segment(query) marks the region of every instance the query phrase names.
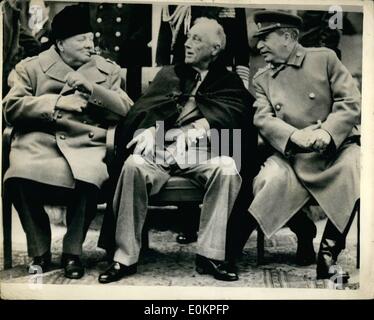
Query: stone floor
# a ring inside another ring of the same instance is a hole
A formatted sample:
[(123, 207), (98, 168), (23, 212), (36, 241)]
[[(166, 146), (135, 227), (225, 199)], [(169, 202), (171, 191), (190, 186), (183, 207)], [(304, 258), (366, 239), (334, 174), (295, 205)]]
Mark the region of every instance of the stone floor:
[[(266, 239), (265, 247), (265, 264), (260, 266), (256, 265), (256, 232), (251, 236), (246, 245), (243, 257), (239, 264), (240, 280), (235, 282), (225, 282), (219, 281), (208, 275), (200, 275), (194, 269), (194, 254), (195, 244), (180, 245), (175, 242), (176, 230), (164, 223), (163, 219), (167, 220), (174, 219), (164, 214), (155, 219), (156, 223), (150, 233), (150, 249), (142, 254), (139, 265), (137, 274), (114, 283), (115, 286), (136, 286), (140, 285), (155, 286), (192, 286), (203, 287), (207, 286), (228, 287), (263, 288), (332, 288), (330, 281), (315, 280), (315, 265), (300, 267), (294, 263), (294, 256), (296, 249), (296, 239), (293, 233), (287, 228), (283, 228), (270, 239)], [(41, 276), (44, 284), (83, 284), (87, 285), (98, 284), (97, 277), (108, 265), (104, 260), (104, 251), (96, 247), (99, 231), (100, 217), (94, 223), (88, 234), (84, 247), (83, 260), (86, 266), (86, 274), (81, 280), (70, 280), (63, 277), (63, 272), (59, 267), (59, 261), (65, 227), (61, 225), (53, 225), (52, 231), (53, 237), (53, 245), (52, 249), (54, 266), (52, 270)], [(17, 216), (14, 214), (13, 233), (13, 269), (0, 271), (0, 278), (3, 283), (30, 283), (30, 277), (26, 273), (26, 266), (29, 260), (27, 256), (25, 238)], [(355, 267), (356, 259), (356, 230), (354, 222), (347, 239), (347, 247), (340, 256), (339, 264), (351, 274), (350, 282), (345, 288), (354, 289), (358, 288), (358, 271)], [(316, 251), (318, 246), (326, 220), (317, 222), (318, 233), (314, 243)], [(3, 261), (1, 257), (0, 262), (2, 266)]]

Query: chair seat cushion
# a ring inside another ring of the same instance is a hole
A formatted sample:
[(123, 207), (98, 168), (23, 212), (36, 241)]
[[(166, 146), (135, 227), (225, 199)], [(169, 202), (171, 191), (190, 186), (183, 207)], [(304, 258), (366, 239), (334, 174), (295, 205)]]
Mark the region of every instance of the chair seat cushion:
[(204, 190), (194, 181), (190, 179), (176, 176), (172, 176), (158, 194), (151, 198), (151, 204), (157, 204), (167, 202), (171, 203), (180, 202), (197, 202), (202, 200), (204, 195)]

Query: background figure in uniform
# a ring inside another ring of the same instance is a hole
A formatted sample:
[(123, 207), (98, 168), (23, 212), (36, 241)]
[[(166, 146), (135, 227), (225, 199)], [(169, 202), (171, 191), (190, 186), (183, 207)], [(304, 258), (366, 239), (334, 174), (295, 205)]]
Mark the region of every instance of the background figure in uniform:
[[(261, 11), (256, 13), (255, 20), (259, 29), (255, 36), (259, 38), (257, 46), (268, 66), (257, 73), (253, 80), (256, 93), (254, 122), (263, 138), (274, 148), (274, 154), (267, 159), (254, 181), (254, 199), (249, 208), (249, 212), (257, 221), (266, 235), (271, 236), (288, 221), (302, 216), (300, 210), (314, 199), (327, 215), (328, 219), (322, 238), (317, 259), (317, 279), (331, 279), (335, 276), (346, 282), (349, 274), (341, 272), (336, 264), (340, 252), (345, 246), (345, 238), (350, 226), (360, 195), (360, 149), (359, 145), (360, 133), (357, 127), (360, 121), (360, 94), (350, 74), (332, 50), (325, 48), (305, 48), (298, 43), (298, 35), (302, 20), (299, 16), (281, 12)], [(311, 241), (314, 236), (304, 218), (303, 223), (295, 224), (298, 241), (308, 241), (313, 246)]]
[(25, 2), (17, 0), (7, 0), (2, 3), (3, 23), (3, 63), (2, 86), (3, 90), (2, 92), (3, 96), (9, 91), (8, 81), (8, 77), (11, 71), (19, 61), (29, 56), (33, 56), (41, 52), (41, 44), (22, 23), (22, 13)]
[(67, 230), (63, 240), (63, 252), (61, 261), (65, 277), (76, 279), (83, 277), (84, 269), (79, 257), (82, 252), (82, 245), (91, 221), (95, 215), (99, 190), (108, 177), (105, 161), (107, 128), (115, 124), (126, 115), (133, 101), (120, 89), (120, 68), (114, 63), (94, 54), (93, 34), (89, 21), (88, 11), (74, 5), (66, 7), (56, 15), (52, 23), (52, 34), (55, 44), (45, 51), (36, 56), (25, 59), (16, 65), (13, 85), (3, 102), (4, 117), (7, 124), (13, 126), (13, 133), (10, 151), (10, 165), (5, 174), (5, 191), (9, 192), (27, 237), (28, 255), (34, 258), (29, 267), (29, 273), (45, 272), (49, 269), (51, 261), (51, 230), (48, 216), (44, 209), (45, 204), (57, 203), (67, 205)]
[(148, 45), (151, 41), (152, 29), (152, 5), (148, 4), (129, 4), (89, 3), (91, 22), (95, 37), (97, 48), (102, 56), (106, 57), (116, 62), (123, 68), (127, 68), (126, 85), (126, 91), (133, 100), (137, 100), (141, 93), (141, 68), (144, 66), (151, 66), (151, 47)]
[(161, 17), (161, 21), (156, 54), (156, 62), (159, 66), (184, 62), (184, 45), (187, 33), (196, 18), (205, 17), (216, 19), (223, 27), (227, 38), (227, 46), (220, 58), (226, 66), (230, 66), (234, 72), (236, 71), (243, 81), (244, 85), (248, 88), (249, 78), (249, 59), (250, 55), (248, 41), (245, 9), (241, 8), (217, 7), (191, 6), (179, 5), (165, 5), (162, 10)]

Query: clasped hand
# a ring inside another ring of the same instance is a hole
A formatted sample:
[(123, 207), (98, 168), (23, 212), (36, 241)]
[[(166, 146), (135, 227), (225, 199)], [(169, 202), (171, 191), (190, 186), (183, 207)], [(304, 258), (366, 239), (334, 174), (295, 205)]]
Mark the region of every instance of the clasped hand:
[(93, 90), (93, 86), (89, 80), (83, 75), (81, 73), (77, 72), (73, 71), (75, 72), (70, 72), (66, 75), (65, 80), (66, 83), (72, 88), (82, 92), (90, 95), (91, 94)]
[(331, 142), (331, 137), (329, 133), (323, 129), (321, 129), (321, 122), (319, 119), (318, 123), (305, 128), (300, 130), (296, 130), (290, 137), (291, 141), (298, 146), (303, 149), (317, 152), (321, 153), (325, 152), (327, 148)]
[(79, 73), (74, 71), (67, 74), (65, 78), (65, 82), (71, 87), (76, 90), (75, 93), (64, 96), (60, 96), (56, 104), (56, 108), (61, 110), (73, 112), (81, 112), (87, 107), (89, 96), (93, 92), (93, 87), (89, 80), (86, 79), (83, 75)]
[(87, 96), (85, 94), (78, 92), (73, 93), (75, 94), (71, 94), (64, 96), (60, 96), (56, 104), (56, 108), (61, 110), (73, 112), (77, 112), (81, 113), (87, 106), (88, 100), (87, 101)]

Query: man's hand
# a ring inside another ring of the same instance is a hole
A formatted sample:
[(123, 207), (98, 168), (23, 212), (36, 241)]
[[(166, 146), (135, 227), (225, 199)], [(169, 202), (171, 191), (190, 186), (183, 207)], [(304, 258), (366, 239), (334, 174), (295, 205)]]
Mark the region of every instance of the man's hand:
[(291, 135), (290, 140), (299, 147), (307, 150), (311, 150), (317, 138), (314, 133), (314, 130), (320, 129), (321, 127), (321, 121), (318, 121), (317, 124), (312, 125), (300, 130), (297, 130)]
[(186, 134), (185, 135), (185, 142), (187, 146), (188, 147), (189, 147), (196, 144), (196, 143), (206, 135), (206, 133), (204, 129), (192, 128), (194, 129), (188, 129)]
[(64, 96), (60, 96), (56, 104), (56, 108), (59, 109), (66, 111), (75, 112), (82, 112), (87, 106), (88, 101), (87, 100), (84, 96), (84, 95), (77, 93), (73, 94), (72, 94)]
[(135, 154), (142, 155), (145, 157), (152, 156), (154, 152), (155, 146), (155, 134), (156, 130), (154, 126), (145, 130), (141, 133), (136, 136), (128, 143), (126, 147), (127, 149), (131, 148), (135, 143), (137, 145), (136, 146), (133, 153)]
[(81, 92), (91, 94), (93, 90), (93, 86), (89, 80), (81, 74), (77, 72), (69, 72), (66, 76), (65, 80), (68, 85), (74, 89), (81, 91)]
[(326, 131), (322, 129), (318, 129), (314, 131), (313, 130), (314, 139), (313, 150), (317, 152), (321, 153), (325, 152), (327, 148), (330, 144), (331, 142), (331, 138), (330, 134)]

